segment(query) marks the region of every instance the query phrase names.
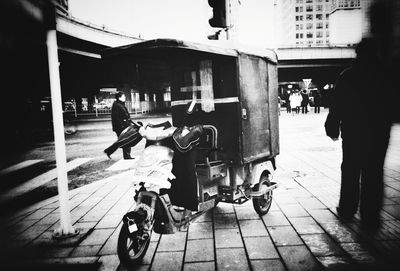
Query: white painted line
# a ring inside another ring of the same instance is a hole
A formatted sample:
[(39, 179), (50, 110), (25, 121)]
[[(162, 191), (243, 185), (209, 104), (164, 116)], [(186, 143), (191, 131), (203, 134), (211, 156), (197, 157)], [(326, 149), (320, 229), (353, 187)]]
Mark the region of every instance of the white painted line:
[(33, 165), (43, 161), (43, 159), (38, 159), (34, 160), (27, 160), (14, 165), (7, 168), (1, 170), (0, 172), (0, 176), (3, 176), (10, 173)]
[(124, 170), (128, 169), (133, 168), (134, 164), (135, 164), (137, 160), (136, 158), (134, 159), (130, 159), (126, 160), (122, 159), (118, 161), (108, 168), (105, 170), (109, 171), (113, 171)]
[[(14, 197), (16, 197), (33, 190), (36, 188), (41, 186), (52, 180), (57, 178), (57, 167), (51, 170), (32, 179), (24, 183), (20, 186), (14, 188), (8, 191), (4, 194), (0, 196), (0, 200), (3, 201), (8, 200)], [(67, 172), (91, 160), (93, 158), (77, 158), (67, 163)]]

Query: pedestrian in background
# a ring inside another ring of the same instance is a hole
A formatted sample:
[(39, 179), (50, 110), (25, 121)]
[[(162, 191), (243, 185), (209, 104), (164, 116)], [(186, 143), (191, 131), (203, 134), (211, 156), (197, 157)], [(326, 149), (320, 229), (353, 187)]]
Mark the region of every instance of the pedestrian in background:
[(296, 93), (294, 92), (290, 94), (289, 99), (289, 104), (291, 108), (291, 110), (290, 110), (293, 116), (295, 112), (296, 114), (297, 112), (297, 100)]
[(314, 95), (314, 113), (320, 113), (320, 107), (322, 102), (322, 98), (321, 94), (319, 90), (317, 90)]
[(290, 97), (292, 96), (292, 93), (290, 93), (287, 95), (286, 102), (286, 109), (287, 113), (291, 113), (291, 101)]
[[(122, 131), (129, 126), (130, 126), (131, 122), (130, 115), (125, 105), (126, 98), (123, 92), (118, 91), (115, 95), (116, 101), (114, 101), (111, 111), (112, 127), (113, 130), (116, 134), (118, 138)], [(123, 154), (123, 159), (132, 159), (130, 155), (131, 149), (130, 145), (122, 148)], [(103, 150), (109, 158), (112, 153), (110, 148)]]
[(307, 114), (308, 112), (309, 96), (306, 89), (303, 89), (301, 92), (301, 98), (302, 96), (301, 104), (301, 108), (302, 114)]
[(302, 102), (302, 98), (299, 92), (297, 91), (295, 91), (293, 95), (291, 105), (292, 103), (292, 112), (296, 112), (294, 113), (299, 114), (300, 110), (301, 102)]
[(356, 49), (357, 57), (351, 68), (344, 70), (340, 76), (333, 91), (333, 100), (325, 124), (326, 134), (335, 141), (341, 133), (343, 158), (341, 168), (341, 187), (339, 204), (337, 208), (338, 216), (346, 220), (351, 219), (357, 211), (360, 200), (360, 215), (363, 228), (367, 230), (374, 231), (380, 227), (380, 211), (383, 199), (383, 168), (390, 135), (391, 125), (390, 107), (387, 106), (385, 99), (377, 99), (377, 94), (394, 87), (389, 85), (381, 55), (379, 45), (375, 39), (362, 39)]

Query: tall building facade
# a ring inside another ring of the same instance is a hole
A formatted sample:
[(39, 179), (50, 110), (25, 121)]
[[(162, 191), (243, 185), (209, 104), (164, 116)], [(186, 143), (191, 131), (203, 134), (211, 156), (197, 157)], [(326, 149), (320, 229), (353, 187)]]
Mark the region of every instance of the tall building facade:
[(279, 30), (280, 36), (279, 47), (298, 47), (339, 46), (351, 46), (359, 42), (363, 37), (368, 35), (370, 31), (369, 18), (369, 9), (374, 0), (278, 0), (279, 26)]
[(330, 40), (329, 21), (329, 17), (331, 9), (331, 0), (280, 0), (277, 7), (279, 15), (280, 27), (279, 31), (280, 33), (280, 38), (279, 47), (290, 47), (323, 46), (328, 45)]
[(356, 44), (365, 36), (370, 32), (369, 20), (369, 8), (373, 0), (331, 0), (330, 23), (330, 44), (343, 46)]

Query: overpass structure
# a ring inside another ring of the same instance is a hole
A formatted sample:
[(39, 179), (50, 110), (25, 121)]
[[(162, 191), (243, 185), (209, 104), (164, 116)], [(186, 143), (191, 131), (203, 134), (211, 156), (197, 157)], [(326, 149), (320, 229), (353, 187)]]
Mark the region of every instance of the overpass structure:
[(356, 56), (354, 47), (305, 47), (303, 48), (278, 48), (277, 51), (278, 58), (279, 82), (286, 82), (301, 81), (306, 78), (312, 79), (314, 83), (323, 86), (330, 83), (334, 83), (341, 71), (348, 67)]
[(102, 79), (106, 76), (102, 66), (100, 52), (106, 48), (126, 45), (141, 41), (142, 39), (85, 22), (79, 20), (68, 16), (58, 15), (56, 19), (57, 27), (57, 34), (60, 64), (60, 71), (63, 94), (65, 98), (74, 98), (78, 100), (83, 97), (93, 98), (103, 85)]
[(62, 35), (74, 40), (78, 40), (82, 43), (77, 45), (80, 48), (70, 48), (71, 44), (70, 43), (64, 44), (65, 40), (61, 39), (59, 46), (59, 50), (94, 58), (101, 58), (97, 50), (93, 48), (86, 50), (81, 48), (87, 48), (81, 44), (85, 43), (86, 44), (91, 43), (101, 49), (108, 47), (112, 47), (121, 46), (141, 41), (142, 39), (126, 34), (95, 25), (88, 22), (84, 22), (72, 17), (58, 15), (56, 20), (57, 22), (57, 32)]

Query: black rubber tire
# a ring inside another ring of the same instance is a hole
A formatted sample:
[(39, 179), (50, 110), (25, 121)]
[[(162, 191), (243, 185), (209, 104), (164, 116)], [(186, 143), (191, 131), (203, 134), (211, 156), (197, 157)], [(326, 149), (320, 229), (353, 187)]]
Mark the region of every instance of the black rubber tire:
[(149, 246), (151, 237), (148, 238), (144, 243), (136, 254), (132, 255), (131, 255), (129, 250), (128, 249), (128, 242), (130, 239), (129, 235), (128, 226), (124, 223), (121, 228), (118, 239), (118, 244), (117, 248), (118, 256), (121, 262), (125, 267), (130, 268), (134, 267), (141, 263), (143, 258), (145, 255)]
[[(271, 206), (272, 202), (272, 191), (268, 191), (264, 196), (265, 197), (254, 197), (252, 198), (253, 204), (253, 206), (256, 212), (261, 216), (267, 214)], [(260, 184), (269, 186), (270, 182), (266, 175), (262, 175), (260, 179), (260, 183), (259, 183), (254, 186), (254, 190), (258, 190)]]

